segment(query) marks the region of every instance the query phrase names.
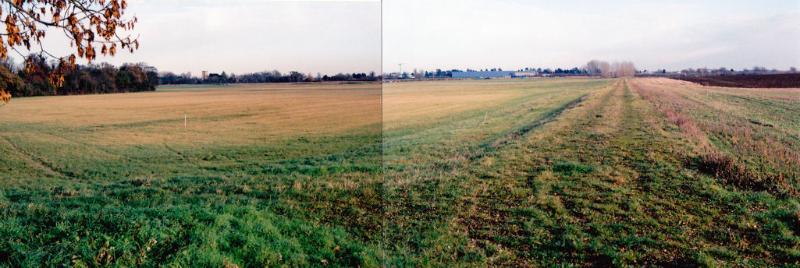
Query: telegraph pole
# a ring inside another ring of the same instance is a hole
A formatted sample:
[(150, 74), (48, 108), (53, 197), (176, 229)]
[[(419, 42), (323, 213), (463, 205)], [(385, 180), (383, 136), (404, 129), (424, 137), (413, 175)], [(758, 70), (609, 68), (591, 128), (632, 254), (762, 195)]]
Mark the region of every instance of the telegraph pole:
[(400, 63), (398, 64), (399, 68), (399, 78), (402, 78), (403, 76), (402, 67), (404, 63)]

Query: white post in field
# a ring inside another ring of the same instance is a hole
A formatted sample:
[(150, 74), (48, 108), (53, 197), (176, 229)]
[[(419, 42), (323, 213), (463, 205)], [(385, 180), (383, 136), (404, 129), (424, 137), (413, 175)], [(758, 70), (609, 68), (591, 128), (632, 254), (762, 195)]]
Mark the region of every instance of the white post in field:
[(184, 128), (187, 128), (187, 115), (185, 112), (184, 117)]

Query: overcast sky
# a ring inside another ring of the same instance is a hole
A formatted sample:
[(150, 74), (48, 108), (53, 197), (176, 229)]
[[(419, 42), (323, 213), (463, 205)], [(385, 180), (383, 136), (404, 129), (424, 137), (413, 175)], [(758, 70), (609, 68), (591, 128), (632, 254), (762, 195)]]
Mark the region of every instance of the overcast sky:
[[(125, 62), (145, 62), (156, 67), (161, 71), (170, 71), (180, 73), (191, 71), (193, 75), (199, 76), (201, 71), (239, 73), (278, 70), (284, 72), (294, 70), (307, 73), (367, 72), (380, 70), (381, 36), (380, 1), (275, 1), (253, 0), (130, 0), (126, 14), (137, 16), (139, 22), (136, 26), (135, 33), (140, 35), (140, 49), (133, 54), (123, 52), (112, 58), (99, 56), (96, 61), (118, 64)], [(48, 34), (46, 48), (58, 55), (66, 55), (69, 51), (64, 39), (55, 32)]]
[(751, 68), (755, 65), (784, 69), (793, 66), (800, 67), (800, 0), (768, 1), (532, 1), (513, 0), (385, 0), (384, 5), (384, 72), (397, 71), (399, 63), (404, 63), (403, 69), (420, 68), (428, 69), (471, 68), (570, 67), (579, 66), (592, 59), (633, 61), (640, 69), (703, 67)]
[[(128, 14), (139, 17), (136, 33), (140, 35), (141, 49), (132, 55), (124, 52), (113, 58), (98, 57), (98, 62), (146, 62), (163, 71), (188, 72), (199, 75), (200, 71), (239, 73), (269, 70), (333, 73), (340, 72), (398, 71), (398, 63), (404, 63), (404, 70), (421, 69), (481, 68), (568, 67), (580, 66), (590, 59), (633, 61), (640, 69), (704, 67), (750, 68), (755, 65), (783, 69), (793, 66), (800, 67), (800, 0), (767, 1), (571, 1), (475, 0), (398, 0), (370, 1), (164, 0), (130, 0)], [(56, 55), (67, 55), (64, 40), (51, 32), (45, 46)]]

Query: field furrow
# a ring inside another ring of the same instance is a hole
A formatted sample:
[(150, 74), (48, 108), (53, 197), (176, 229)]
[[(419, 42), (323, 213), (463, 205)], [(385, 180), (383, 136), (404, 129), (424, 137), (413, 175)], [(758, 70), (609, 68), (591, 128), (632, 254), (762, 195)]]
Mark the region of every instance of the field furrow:
[(441, 267), (636, 266), (792, 266), (800, 261), (800, 205), (797, 201), (800, 137), (798, 89), (749, 89), (704, 87), (682, 81), (644, 78), (604, 79), (561, 78), (428, 81), (376, 84), (331, 84), (259, 85), (169, 89), (150, 93), (20, 99), (0, 109), (0, 248), (0, 265), (21, 266), (216, 266), (229, 262), (244, 267), (279, 266)]

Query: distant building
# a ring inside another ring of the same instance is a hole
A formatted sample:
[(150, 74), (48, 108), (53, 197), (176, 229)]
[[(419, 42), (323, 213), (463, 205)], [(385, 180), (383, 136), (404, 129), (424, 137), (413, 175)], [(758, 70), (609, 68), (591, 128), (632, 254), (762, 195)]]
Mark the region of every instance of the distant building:
[(535, 77), (540, 75), (535, 71), (516, 71), (518, 72), (514, 72), (510, 75), (513, 77), (516, 78)]
[(204, 80), (208, 79), (208, 71), (202, 71), (201, 79), (202, 78)]
[(469, 78), (476, 79), (495, 78), (512, 77), (514, 72), (510, 71), (468, 71), (466, 72), (452, 72), (452, 78)]

